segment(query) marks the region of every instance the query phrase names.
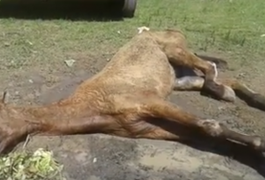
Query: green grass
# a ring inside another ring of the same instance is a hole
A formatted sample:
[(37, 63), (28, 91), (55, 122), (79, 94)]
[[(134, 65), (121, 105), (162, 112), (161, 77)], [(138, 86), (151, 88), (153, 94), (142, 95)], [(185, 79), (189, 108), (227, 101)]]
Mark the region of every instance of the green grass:
[[(91, 21), (70, 21), (62, 19), (48, 20), (22, 20), (9, 18), (0, 20), (0, 60), (1, 66), (0, 71), (2, 79), (11, 74), (17, 69), (21, 69), (25, 71), (32, 68), (43, 71), (47, 74), (57, 71), (66, 71), (67, 67), (64, 66), (64, 60), (69, 59), (87, 58), (89, 60), (92, 58), (105, 60), (111, 57), (118, 49), (121, 46), (137, 33), (137, 27), (142, 26), (147, 26), (153, 29), (178, 28), (183, 30), (187, 36), (191, 46), (195, 51), (220, 52), (235, 60), (231, 63), (236, 67), (245, 66), (259, 68), (254, 70), (263, 72), (264, 63), (263, 58), (265, 54), (265, 37), (261, 37), (265, 32), (265, 14), (261, 12), (265, 9), (265, 0), (259, 0), (252, 1), (246, 0), (196, 0), (192, 1), (178, 0), (139, 0), (135, 17), (132, 19), (126, 19), (123, 21), (109, 21), (105, 22)], [(83, 63), (88, 61), (82, 61), (80, 67), (86, 67)]]
[(235, 1), (223, 0), (198, 0), (194, 1), (174, 0), (139, 0), (135, 18), (122, 21), (97, 22), (54, 20), (45, 21), (39, 20), (27, 20), (5, 19), (0, 20), (0, 43), (1, 41), (0, 50), (1, 60), (6, 65), (12, 67), (19, 67), (23, 65), (27, 66), (48, 61), (54, 61), (54, 59), (68, 59), (66, 52), (90, 51), (100, 55), (103, 53), (112, 53), (116, 51), (118, 47), (122, 45), (136, 33), (137, 27), (145, 25), (153, 29), (176, 28), (180, 28), (186, 33), (192, 48), (199, 49), (206, 51), (211, 50), (232, 51), (236, 54), (246, 53), (247, 54), (260, 54), (264, 52), (264, 46), (265, 38), (260, 36), (265, 33), (265, 25), (264, 16), (261, 12), (265, 7), (265, 1), (261, 0), (250, 1), (246, 0)]

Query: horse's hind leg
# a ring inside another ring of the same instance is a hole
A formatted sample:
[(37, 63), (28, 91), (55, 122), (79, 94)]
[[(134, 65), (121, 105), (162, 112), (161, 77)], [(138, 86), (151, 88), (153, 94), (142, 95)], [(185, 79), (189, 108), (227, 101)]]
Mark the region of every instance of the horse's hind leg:
[[(205, 81), (206, 80), (202, 77), (198, 76), (185, 76), (183, 77), (175, 79), (174, 90), (183, 91), (201, 91), (203, 88)], [(224, 92), (221, 98), (223, 100), (233, 102), (231, 101), (235, 101), (236, 97), (236, 95), (234, 91), (231, 87), (226, 84), (220, 83), (223, 84)]]
[[(254, 91), (244, 84), (240, 83), (238, 80), (232, 79), (217, 79), (217, 82), (224, 85), (225, 89), (226, 87), (225, 93), (223, 96), (224, 99), (230, 101), (234, 101), (237, 95), (240, 99), (241, 99), (245, 101), (248, 105), (259, 109), (261, 110), (265, 110), (265, 96), (261, 94)], [(175, 79), (174, 90), (185, 91), (190, 91), (194, 90), (196, 91), (200, 91), (202, 90), (205, 79), (203, 77), (197, 76), (185, 76), (183, 77)]]
[(225, 85), (230, 87), (234, 90), (236, 95), (241, 99), (245, 101), (248, 105), (261, 110), (265, 111), (265, 96), (255, 91), (246, 85), (242, 83), (235, 79), (220, 79), (219, 82)]
[[(138, 111), (138, 115), (142, 118), (147, 119), (151, 125), (153, 120), (157, 122), (157, 119), (168, 121), (176, 124), (176, 134), (178, 134), (178, 127), (181, 126), (185, 127), (191, 132), (199, 132), (213, 138), (229, 140), (230, 141), (235, 141), (237, 142), (261, 151), (265, 151), (265, 142), (259, 137), (255, 136), (251, 136), (236, 132), (228, 128), (223, 124), (215, 120), (211, 119), (203, 119), (196, 116), (192, 114), (188, 113), (169, 102), (159, 99), (147, 99), (144, 103), (141, 107), (137, 106)], [(141, 137), (145, 138), (151, 138), (149, 133), (153, 134), (155, 139), (159, 132), (154, 129), (150, 129), (150, 131), (145, 131), (145, 133), (141, 134)], [(172, 123), (170, 126), (171, 130), (173, 128)], [(170, 138), (165, 135), (165, 139)], [(159, 124), (163, 125), (163, 122)], [(181, 136), (181, 134), (178, 135)]]
[(169, 59), (169, 60), (173, 66), (181, 66), (188, 67), (192, 69), (197, 69), (203, 72), (205, 76), (205, 80), (203, 85), (202, 90), (214, 96), (219, 99), (223, 99), (228, 101), (231, 99), (225, 99), (224, 97), (226, 93), (226, 89), (229, 88), (215, 82), (216, 79), (218, 75), (216, 64), (211, 62), (205, 61), (201, 59), (192, 53), (187, 50), (182, 48), (175, 45), (169, 45), (165, 47), (165, 53)]
[(200, 55), (196, 53), (193, 54), (195, 55), (201, 59), (205, 61), (209, 61), (215, 63), (217, 65), (218, 69), (221, 68), (219, 69), (224, 69), (228, 68), (228, 64), (225, 60), (218, 58), (204, 55)]

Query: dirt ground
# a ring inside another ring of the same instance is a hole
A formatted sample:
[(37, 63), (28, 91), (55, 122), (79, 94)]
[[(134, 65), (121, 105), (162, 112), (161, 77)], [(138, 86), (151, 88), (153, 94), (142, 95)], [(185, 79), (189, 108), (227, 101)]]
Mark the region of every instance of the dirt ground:
[[(58, 137), (33, 137), (26, 148), (31, 150), (35, 150), (40, 147), (46, 148), (53, 151), (56, 157), (60, 163), (64, 164), (64, 175), (67, 180), (162, 180), (178, 179), (183, 180), (196, 179), (243, 180), (261, 180), (265, 179), (265, 165), (262, 158), (257, 156), (245, 148), (230, 146), (219, 143), (213, 143), (207, 140), (198, 144), (187, 145), (175, 142), (170, 142), (142, 139), (136, 140), (109, 136), (107, 135), (82, 135), (78, 136)], [(18, 70), (15, 72), (5, 72), (0, 78), (2, 83), (1, 90), (7, 89), (10, 95), (8, 100), (10, 103), (23, 104), (46, 104), (63, 98), (70, 94), (75, 88), (83, 80), (90, 77), (104, 66), (112, 55), (95, 57), (80, 53), (71, 56), (76, 59), (74, 66), (69, 68), (62, 62), (54, 62), (54, 64), (45, 66), (37, 65), (32, 68)], [(254, 133), (265, 136), (264, 130), (265, 124), (263, 121), (264, 112), (247, 106), (244, 102), (238, 100), (235, 104), (216, 101), (210, 98), (202, 96), (197, 92), (174, 92), (171, 96), (171, 101), (183, 107), (188, 111), (201, 116), (214, 118), (226, 123), (230, 127), (234, 129), (238, 129), (246, 133)], [(233, 71), (227, 71), (226, 75), (237, 76), (247, 76), (246, 81), (250, 83), (257, 90), (265, 94), (265, 91), (261, 85), (263, 81), (261, 76), (252, 72), (259, 72), (252, 68), (259, 68), (257, 63), (255, 67), (251, 66), (245, 67), (243, 72), (239, 67)], [(225, 76), (222, 72), (220, 76)], [(252, 77), (252, 81), (247, 81)]]

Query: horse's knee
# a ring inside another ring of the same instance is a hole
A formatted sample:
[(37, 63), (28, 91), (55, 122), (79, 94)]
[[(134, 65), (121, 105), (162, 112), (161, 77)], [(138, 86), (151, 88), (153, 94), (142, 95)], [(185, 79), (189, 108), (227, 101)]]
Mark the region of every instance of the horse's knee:
[(217, 121), (213, 119), (207, 119), (205, 120), (199, 120), (197, 125), (201, 128), (203, 129), (204, 133), (205, 133), (211, 136), (212, 137), (219, 137), (223, 134), (223, 130), (221, 124)]
[(221, 84), (218, 83), (212, 80), (205, 80), (202, 90), (206, 93), (212, 95), (219, 100), (224, 100), (230, 102), (234, 102), (236, 98), (236, 95), (234, 91), (231, 87)]

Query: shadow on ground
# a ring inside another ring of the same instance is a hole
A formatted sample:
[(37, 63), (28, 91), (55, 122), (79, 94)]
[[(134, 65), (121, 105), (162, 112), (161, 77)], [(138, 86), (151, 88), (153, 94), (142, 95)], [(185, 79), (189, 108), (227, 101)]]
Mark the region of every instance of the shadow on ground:
[(148, 180), (170, 180), (177, 179), (182, 180), (201, 179), (208, 180), (213, 179), (232, 180), (246, 180), (250, 179), (257, 180), (263, 180), (264, 177), (257, 167), (261, 165), (254, 154), (241, 147), (232, 147), (239, 152), (232, 159), (222, 156), (231, 154), (228, 150), (231, 146), (222, 145), (224, 149), (220, 149), (220, 144), (215, 147), (214, 153), (212, 152), (214, 148), (207, 145), (209, 149), (200, 150), (202, 146), (193, 148), (194, 144), (190, 147), (179, 143), (160, 141), (155, 141), (144, 139), (137, 140), (110, 136), (108, 135), (78, 135), (76, 136), (54, 137), (36, 137), (28, 144), (27, 149), (35, 150), (38, 147), (45, 147), (49, 150), (53, 151), (57, 160), (64, 165), (63, 176), (68, 180), (109, 180), (113, 179), (120, 180), (139, 180), (143, 179)]
[(83, 20), (88, 21), (110, 21), (108, 20), (116, 21), (123, 20), (121, 11), (123, 6), (123, 1), (112, 1), (106, 2), (102, 1), (70, 0), (51, 0), (53, 1), (45, 0), (25, 0), (21, 1), (17, 0), (2, 0), (0, 3), (0, 18), (30, 19), (30, 20), (39, 19), (46, 20), (63, 19), (75, 21), (79, 21)]

